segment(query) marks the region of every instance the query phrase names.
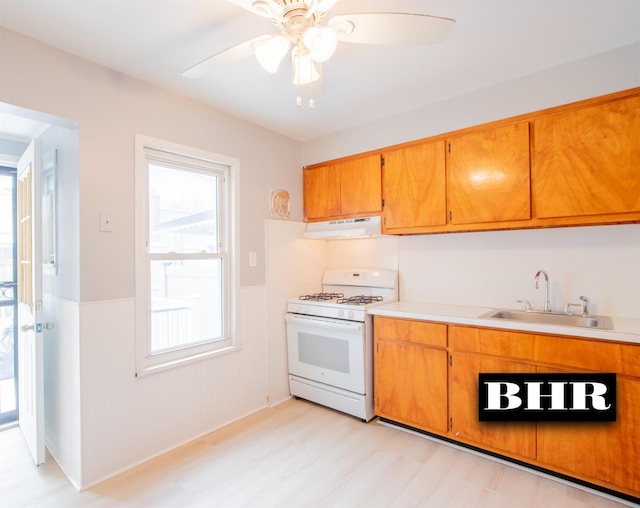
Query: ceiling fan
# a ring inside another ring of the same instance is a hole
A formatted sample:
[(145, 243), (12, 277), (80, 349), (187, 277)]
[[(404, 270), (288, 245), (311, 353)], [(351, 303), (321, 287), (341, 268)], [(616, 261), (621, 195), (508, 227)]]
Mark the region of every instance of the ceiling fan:
[[(336, 15), (325, 21), (328, 12), (339, 0), (230, 0), (260, 16), (270, 19), (279, 32), (275, 35), (263, 34), (212, 55), (183, 72), (183, 76), (195, 79), (222, 67), (255, 55), (259, 63), (268, 72), (275, 74), (290, 48), (294, 85), (304, 86), (322, 79), (322, 64), (331, 58), (339, 41), (344, 42), (385, 45), (404, 44), (432, 44), (442, 42), (456, 23), (453, 19), (412, 13), (368, 12)], [(315, 106), (312, 98), (309, 107)], [(302, 100), (298, 96), (298, 107)]]

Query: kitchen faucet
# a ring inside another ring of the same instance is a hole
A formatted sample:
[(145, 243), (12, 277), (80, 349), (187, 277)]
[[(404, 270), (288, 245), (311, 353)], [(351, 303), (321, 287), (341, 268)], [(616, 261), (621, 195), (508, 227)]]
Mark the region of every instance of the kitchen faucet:
[(544, 312), (551, 312), (551, 306), (549, 296), (549, 277), (546, 271), (540, 269), (536, 274), (534, 278), (534, 288), (537, 289), (539, 288), (539, 277), (541, 274), (544, 276), (545, 286), (545, 293)]

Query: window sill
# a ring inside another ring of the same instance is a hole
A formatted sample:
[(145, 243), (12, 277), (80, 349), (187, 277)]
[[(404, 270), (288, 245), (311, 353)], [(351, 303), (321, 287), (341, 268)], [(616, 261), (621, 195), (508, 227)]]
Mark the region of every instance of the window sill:
[(230, 345), (222, 348), (195, 354), (178, 359), (168, 361), (148, 366), (142, 369), (138, 369), (135, 374), (135, 378), (145, 377), (157, 373), (181, 366), (183, 366), (219, 356), (235, 353), (241, 351), (243, 348), (239, 345)]

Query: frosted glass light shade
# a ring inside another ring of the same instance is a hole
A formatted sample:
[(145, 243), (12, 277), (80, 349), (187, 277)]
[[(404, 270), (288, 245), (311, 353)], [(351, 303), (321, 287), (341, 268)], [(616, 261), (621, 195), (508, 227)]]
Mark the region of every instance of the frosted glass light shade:
[(295, 47), (292, 51), (293, 79), (293, 83), (296, 85), (302, 85), (310, 83), (319, 79), (320, 77), (310, 53), (307, 51), (299, 52), (299, 47)]
[(279, 65), (289, 48), (289, 41), (284, 37), (280, 35), (277, 35), (266, 41), (256, 44), (254, 49), (256, 57), (261, 66), (268, 72), (273, 73), (277, 71)]
[(337, 46), (337, 32), (332, 28), (326, 28), (310, 27), (303, 33), (303, 43), (308, 49), (313, 60), (320, 63), (327, 61), (333, 54)]

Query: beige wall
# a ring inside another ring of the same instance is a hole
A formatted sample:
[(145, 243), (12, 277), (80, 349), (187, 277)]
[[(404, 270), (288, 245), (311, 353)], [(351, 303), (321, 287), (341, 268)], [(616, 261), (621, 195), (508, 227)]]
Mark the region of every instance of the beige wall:
[[(269, 192), (271, 188), (283, 188), (290, 192), (292, 199), (292, 220), (302, 220), (300, 156), (300, 143), (193, 101), (130, 78), (117, 72), (54, 49), (37, 41), (3, 29), (0, 33), (1, 55), (0, 101), (78, 121), (80, 136), (80, 233), (81, 237), (80, 296), (82, 302), (129, 297), (134, 295), (133, 216), (134, 194), (133, 175), (134, 134), (140, 133), (240, 159), (241, 177), (240, 257), (242, 285), (264, 284), (264, 233), (263, 220), (269, 217)], [(101, 210), (111, 211), (115, 229), (114, 233), (100, 233), (98, 217)], [(258, 267), (249, 269), (247, 261), (249, 251), (257, 253)]]
[[(533, 277), (537, 270), (546, 269), (551, 277), (551, 298), (556, 311), (584, 294), (592, 300), (592, 312), (624, 317), (640, 319), (640, 225), (626, 225), (523, 231), (511, 231), (402, 237), (396, 239), (397, 263), (400, 274), (400, 296), (404, 300), (495, 307), (517, 308), (516, 299), (528, 299), (539, 309), (543, 297), (533, 287)], [(387, 146), (550, 107), (640, 86), (640, 42), (479, 90), (381, 121), (308, 142), (303, 144), (303, 164), (309, 164)], [(375, 241), (352, 240), (333, 242), (329, 244), (329, 265), (333, 267), (349, 266), (354, 263), (353, 252), (360, 252), (359, 262), (366, 266), (386, 264), (393, 257), (380, 258), (385, 249), (371, 248)]]
[[(265, 406), (269, 397), (269, 379), (264, 220), (269, 217), (269, 189), (288, 189), (292, 198), (292, 220), (302, 220), (301, 193), (300, 143), (227, 115), (196, 102), (133, 79), (5, 29), (0, 29), (0, 102), (77, 121), (79, 157), (74, 167), (66, 168), (59, 192), (71, 200), (65, 208), (64, 247), (80, 254), (68, 255), (62, 278), (73, 286), (46, 301), (48, 316), (57, 324), (48, 339), (46, 387), (47, 444), (74, 485), (80, 489)], [(134, 210), (134, 135), (138, 133), (239, 159), (240, 165), (240, 283), (237, 337), (242, 346), (238, 351), (135, 379)], [(115, 232), (99, 232), (99, 211), (111, 211)], [(258, 267), (248, 267), (248, 251), (257, 253)], [(286, 370), (278, 375), (286, 379)]]

